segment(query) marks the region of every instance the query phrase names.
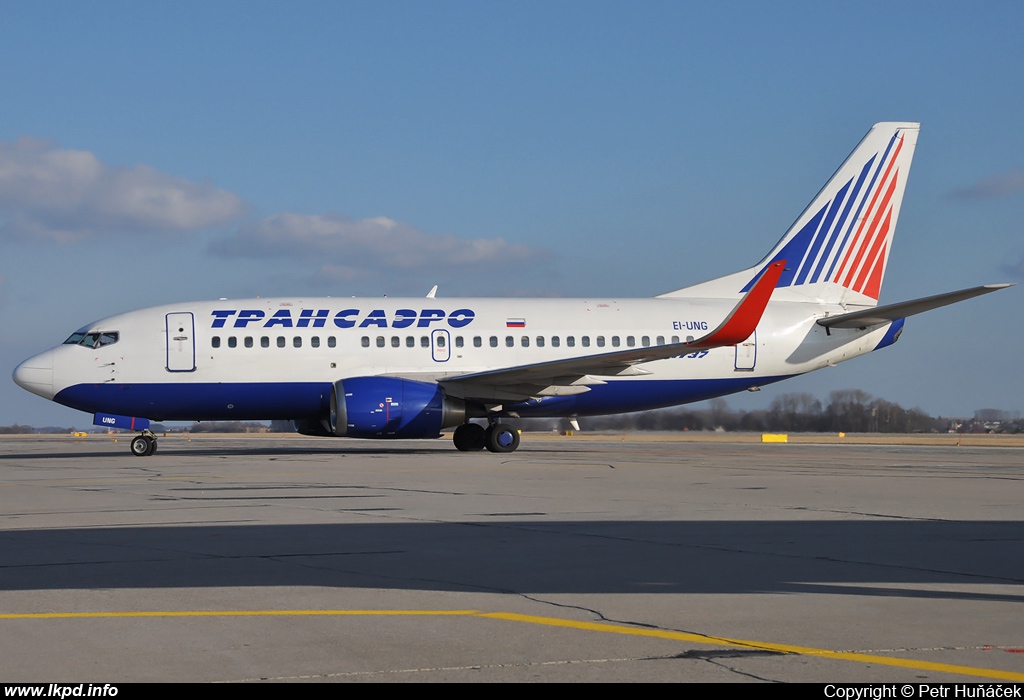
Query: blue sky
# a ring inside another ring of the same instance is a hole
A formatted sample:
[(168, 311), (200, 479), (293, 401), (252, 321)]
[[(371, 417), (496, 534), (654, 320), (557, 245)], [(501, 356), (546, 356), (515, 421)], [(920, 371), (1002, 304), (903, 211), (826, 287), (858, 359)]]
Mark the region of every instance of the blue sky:
[[(990, 282), (1024, 281), (1024, 96), (1023, 5), (1018, 2), (955, 3), (407, 2), (28, 3), (0, 1), (0, 315), (3, 331), (0, 360), (6, 371), (90, 321), (129, 309), (168, 302), (256, 295), (423, 295), (435, 283), (441, 296), (648, 296), (747, 267), (763, 256), (875, 121), (920, 120), (922, 130), (882, 293), (882, 304)], [(883, 352), (729, 401), (734, 408), (760, 408), (780, 393), (855, 388), (940, 415), (966, 415), (983, 406), (1024, 411), (1018, 363), (1024, 335), (1021, 287), (910, 319), (899, 344)], [(0, 383), (0, 423), (87, 425), (90, 417), (43, 401), (6, 380)], [(323, 236), (343, 242), (325, 250)]]

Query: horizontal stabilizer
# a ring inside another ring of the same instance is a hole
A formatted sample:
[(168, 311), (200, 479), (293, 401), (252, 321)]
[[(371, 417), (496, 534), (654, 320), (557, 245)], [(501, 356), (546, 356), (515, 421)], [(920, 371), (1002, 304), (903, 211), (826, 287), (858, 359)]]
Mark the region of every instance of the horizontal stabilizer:
[(1005, 283), (987, 285), (966, 289), (895, 304), (870, 308), (865, 310), (819, 319), (817, 324), (827, 328), (843, 328), (847, 329), (864, 328), (875, 325), (879, 325), (968, 299), (990, 293), (1014, 285)]

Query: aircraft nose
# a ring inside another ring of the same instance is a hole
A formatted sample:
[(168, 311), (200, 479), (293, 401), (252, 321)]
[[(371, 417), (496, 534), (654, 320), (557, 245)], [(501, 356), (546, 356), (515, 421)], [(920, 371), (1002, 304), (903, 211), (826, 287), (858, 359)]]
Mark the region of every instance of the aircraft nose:
[(49, 350), (23, 362), (16, 367), (13, 374), (13, 379), (19, 386), (33, 393), (48, 399), (53, 399), (55, 394), (54, 389), (54, 371), (53, 350)]

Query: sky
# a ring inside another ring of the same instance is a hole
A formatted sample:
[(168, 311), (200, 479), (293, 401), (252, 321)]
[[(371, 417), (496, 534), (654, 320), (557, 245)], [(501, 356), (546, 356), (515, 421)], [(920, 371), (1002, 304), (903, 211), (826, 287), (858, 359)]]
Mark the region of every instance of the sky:
[[(921, 121), (922, 129), (879, 302), (891, 303), (985, 283), (1024, 281), (1024, 51), (1020, 49), (1021, 2), (607, 2), (602, 0), (491, 2), (64, 2), (0, 2), (0, 363), (8, 377), (18, 362), (59, 343), (83, 324), (116, 313), (162, 303), (257, 296), (423, 296), (436, 283), (439, 296), (647, 297), (749, 267), (762, 258), (875, 121)], [(968, 416), (981, 407), (1024, 412), (1019, 354), (1024, 344), (1023, 286), (911, 318), (898, 344), (879, 353), (728, 400), (733, 409), (764, 408), (779, 394), (854, 388), (938, 415)], [(0, 379), (0, 424), (87, 426), (92, 417), (48, 402)]]

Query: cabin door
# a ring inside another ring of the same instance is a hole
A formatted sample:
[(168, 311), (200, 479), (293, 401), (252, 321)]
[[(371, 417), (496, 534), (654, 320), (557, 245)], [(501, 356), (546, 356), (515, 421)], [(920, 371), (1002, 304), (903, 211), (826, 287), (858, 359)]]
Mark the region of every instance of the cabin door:
[(195, 359), (194, 316), (189, 312), (178, 312), (166, 314), (166, 369), (171, 372), (190, 372), (196, 369)]
[(753, 371), (755, 367), (757, 350), (756, 330), (747, 340), (735, 346), (735, 362), (734, 366), (736, 371)]

